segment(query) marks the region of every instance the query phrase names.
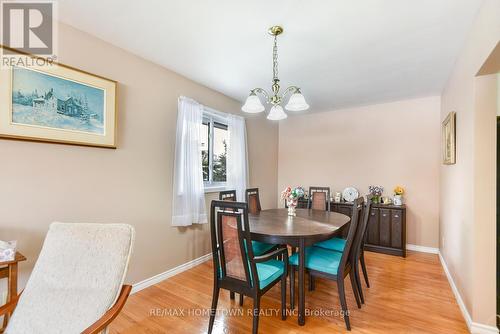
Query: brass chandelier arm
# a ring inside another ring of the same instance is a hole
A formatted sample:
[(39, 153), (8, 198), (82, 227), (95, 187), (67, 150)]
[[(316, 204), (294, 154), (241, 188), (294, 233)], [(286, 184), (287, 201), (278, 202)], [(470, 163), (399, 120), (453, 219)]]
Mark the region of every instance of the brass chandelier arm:
[[(281, 103), (281, 102), (288, 94), (292, 94), (298, 92), (300, 93), (300, 88), (296, 86), (289, 86), (288, 88), (284, 90), (282, 94), (277, 94), (277, 93), (272, 95), (270, 94), (265, 90), (261, 88), (255, 88), (250, 91), (250, 92), (254, 94), (258, 93), (263, 95), (266, 99), (266, 102), (269, 103), (273, 104), (273, 105)], [(278, 86), (278, 92), (279, 90), (279, 84)]]
[(281, 97), (284, 98), (287, 94), (291, 93), (292, 94), (296, 93), (300, 93), (300, 88), (296, 86), (289, 86), (289, 87), (285, 89)]
[(265, 90), (261, 88), (255, 88), (250, 91), (250, 92), (256, 94), (254, 93), (259, 93), (263, 95), (264, 96), (265, 96), (267, 102), (271, 101), (270, 100), (270, 94)]

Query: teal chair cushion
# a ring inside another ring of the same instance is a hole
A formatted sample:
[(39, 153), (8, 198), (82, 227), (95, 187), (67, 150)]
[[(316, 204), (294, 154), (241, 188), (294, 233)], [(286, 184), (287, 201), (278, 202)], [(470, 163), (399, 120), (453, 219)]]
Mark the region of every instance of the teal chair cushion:
[(260, 289), (264, 289), (267, 286), (272, 282), (283, 275), (285, 271), (285, 266), (283, 261), (273, 259), (268, 261), (256, 264), (257, 274), (258, 272), (259, 280), (260, 284), (259, 285)]
[(252, 247), (254, 255), (254, 256), (258, 256), (262, 255), (266, 253), (270, 250), (276, 246), (276, 245), (265, 243), (257, 241), (252, 241)]
[(330, 239), (314, 244), (315, 247), (320, 247), (326, 249), (335, 251), (339, 252), (343, 252), (345, 247), (346, 241), (345, 239), (335, 237)]
[[(259, 285), (260, 289), (263, 289), (276, 279), (282, 276), (284, 272), (285, 266), (283, 261), (273, 259), (268, 261), (256, 264), (256, 268), (258, 273), (259, 279)], [(219, 278), (222, 277), (222, 270), (219, 266), (218, 270), (218, 274)], [(252, 276), (251, 270), (249, 275)], [(253, 277), (251, 280), (253, 285)]]
[[(306, 268), (334, 275), (337, 275), (340, 262), (342, 256), (341, 252), (334, 251), (318, 247), (307, 247), (305, 251), (305, 266)], [(298, 253), (294, 253), (289, 259), (289, 262), (291, 265), (298, 266)]]

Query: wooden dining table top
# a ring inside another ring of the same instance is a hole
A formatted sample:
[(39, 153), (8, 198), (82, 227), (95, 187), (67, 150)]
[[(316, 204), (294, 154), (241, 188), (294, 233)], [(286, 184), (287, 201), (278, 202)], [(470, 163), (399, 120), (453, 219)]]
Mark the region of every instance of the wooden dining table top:
[(334, 233), (350, 221), (350, 217), (340, 213), (321, 210), (303, 209), (296, 209), (296, 216), (288, 216), (288, 209), (275, 209), (263, 210), (256, 214), (250, 214), (249, 218), (250, 232), (254, 235), (268, 235), (286, 237), (301, 237), (326, 236)]

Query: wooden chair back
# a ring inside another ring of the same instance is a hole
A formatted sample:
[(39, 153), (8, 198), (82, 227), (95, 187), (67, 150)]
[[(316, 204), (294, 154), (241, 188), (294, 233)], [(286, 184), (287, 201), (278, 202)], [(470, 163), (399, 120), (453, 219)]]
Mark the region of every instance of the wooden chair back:
[(211, 206), (211, 217), (210, 221), (212, 245), (212, 250), (214, 265), (214, 278), (220, 282), (227, 283), (238, 293), (238, 287), (247, 288), (252, 288), (252, 282), (251, 277), (257, 277), (255, 264), (253, 261), (254, 256), (251, 241), (248, 217), (248, 204), (243, 202), (221, 201), (212, 201)]
[(259, 188), (248, 188), (250, 189), (246, 189), (246, 200), (248, 204), (248, 209), (249, 213), (254, 214), (258, 214), (261, 210), (260, 198), (259, 193)]
[(232, 201), (237, 201), (236, 190), (225, 190), (227, 191), (223, 191), (219, 192), (219, 200)]
[(308, 208), (317, 210), (330, 211), (330, 188), (326, 187), (310, 186), (309, 189), (309, 193)]
[(350, 224), (345, 246), (341, 259), (339, 267), (339, 276), (343, 275), (343, 271), (344, 271), (347, 265), (352, 265), (352, 255), (356, 248), (355, 241), (357, 234), (358, 228), (362, 215), (364, 201), (364, 197), (359, 197), (354, 201), (353, 206)]
[(367, 203), (363, 206), (363, 210), (361, 214), (360, 214), (358, 227), (356, 231), (356, 235), (353, 242), (351, 255), (352, 259), (352, 263), (357, 263), (358, 260), (365, 243), (365, 237), (371, 210), (372, 200), (373, 195), (367, 195)]
[(366, 239), (367, 227), (369, 219), (371, 214), (372, 208), (372, 200), (374, 196), (372, 194), (368, 194), (370, 195), (367, 195), (367, 200), (366, 204), (364, 208), (363, 221), (362, 219), (361, 226), (357, 228), (360, 230), (359, 237), (359, 241), (358, 252), (357, 256), (359, 256), (359, 254), (364, 248), (365, 243)]

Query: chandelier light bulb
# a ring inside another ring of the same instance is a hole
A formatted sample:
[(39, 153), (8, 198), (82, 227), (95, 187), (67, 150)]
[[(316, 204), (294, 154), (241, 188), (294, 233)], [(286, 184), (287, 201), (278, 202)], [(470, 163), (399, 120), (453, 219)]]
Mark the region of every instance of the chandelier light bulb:
[(284, 111), (283, 107), (280, 106), (282, 105), (274, 105), (270, 110), (269, 115), (268, 113), (267, 119), (272, 120), (282, 120), (287, 118), (287, 114)]
[(294, 111), (303, 111), (309, 109), (309, 105), (307, 104), (305, 99), (303, 95), (298, 90), (297, 92), (291, 95), (287, 104), (285, 107), (287, 110)]
[(261, 112), (265, 110), (265, 108), (262, 104), (258, 96), (253, 92), (247, 97), (245, 104), (242, 107), (242, 111), (249, 113), (257, 113)]

